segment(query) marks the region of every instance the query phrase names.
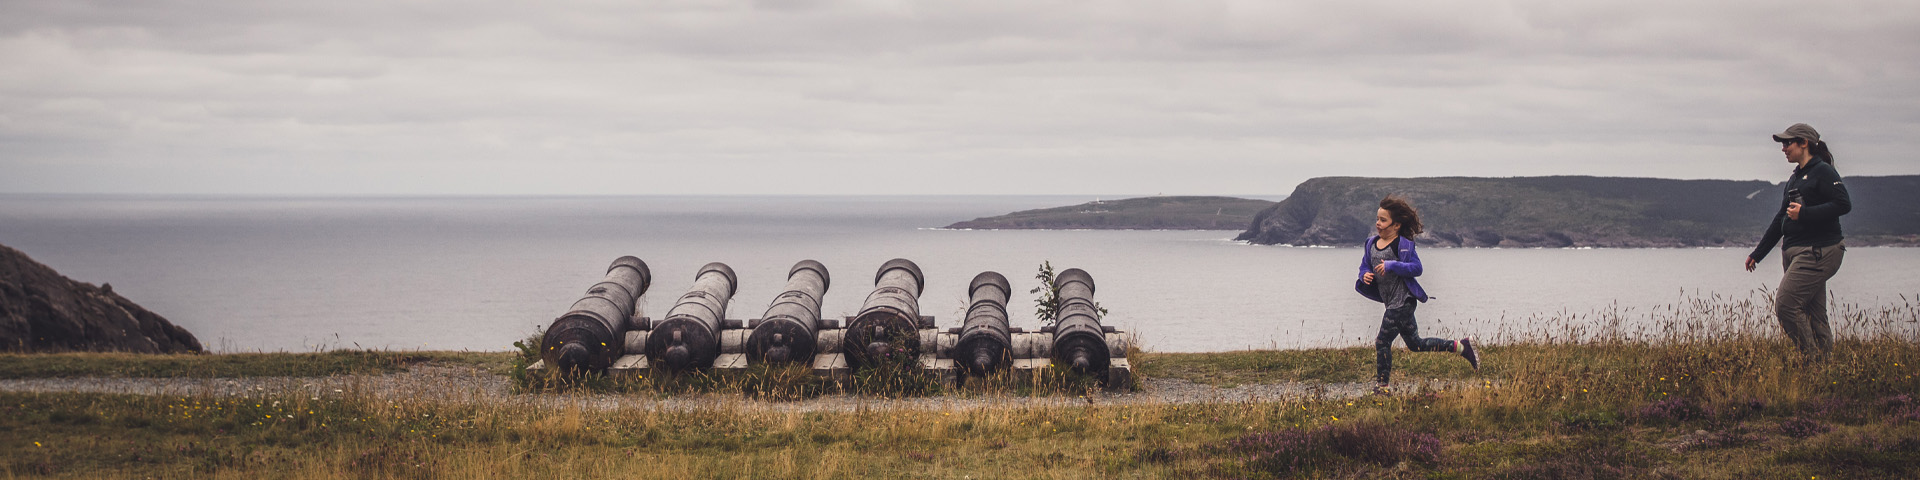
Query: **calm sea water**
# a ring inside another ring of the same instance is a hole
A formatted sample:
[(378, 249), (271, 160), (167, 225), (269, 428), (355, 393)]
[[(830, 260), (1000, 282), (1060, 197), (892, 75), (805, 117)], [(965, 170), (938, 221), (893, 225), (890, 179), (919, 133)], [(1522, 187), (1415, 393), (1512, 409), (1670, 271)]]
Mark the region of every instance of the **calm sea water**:
[[(1249, 348), (1370, 345), (1381, 309), (1351, 290), (1360, 249), (1251, 246), (1230, 241), (1233, 231), (950, 231), (936, 227), (975, 217), (1089, 201), (1082, 197), (806, 197), (323, 198), (36, 196), (0, 196), (0, 243), (19, 249), (76, 280), (104, 284), (192, 331), (210, 348), (221, 351), (304, 351), (342, 347), (503, 350), (560, 314), (620, 255), (635, 255), (650, 264), (656, 283), (647, 295), (649, 314), (660, 315), (690, 285), (696, 268), (709, 261), (726, 262), (742, 280), (729, 317), (756, 318), (778, 292), (792, 263), (809, 257), (826, 263), (834, 279), (823, 309), (834, 317), (854, 314), (870, 289), (875, 268), (889, 258), (906, 257), (920, 263), (928, 278), (922, 309), (952, 327), (965, 309), (965, 283), (984, 269), (1004, 273), (1021, 293), (1039, 284), (1032, 276), (1040, 262), (1088, 270), (1097, 280), (1097, 300), (1111, 311), (1108, 323), (1138, 333), (1145, 346), (1160, 351), (1213, 351)], [(1420, 323), (1427, 332), (1488, 335), (1497, 329), (1524, 329), (1534, 315), (1621, 310), (1646, 311), (1696, 295), (1746, 296), (1779, 280), (1777, 259), (1755, 274), (1739, 269), (1745, 250), (1691, 249), (1506, 250), (1502, 249), (1424, 249), (1425, 285), (1438, 299), (1419, 308)], [(1920, 293), (1920, 249), (1853, 248), (1832, 287), (1843, 303), (1896, 303)], [(1030, 312), (1032, 294), (1018, 293), (1014, 324), (1037, 327)]]

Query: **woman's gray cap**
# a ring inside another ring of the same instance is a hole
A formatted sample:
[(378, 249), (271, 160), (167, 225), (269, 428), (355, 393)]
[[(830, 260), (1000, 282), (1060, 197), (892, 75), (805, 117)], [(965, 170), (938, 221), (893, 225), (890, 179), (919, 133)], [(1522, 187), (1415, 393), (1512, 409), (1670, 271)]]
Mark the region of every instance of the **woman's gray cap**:
[(1801, 139), (1811, 144), (1820, 142), (1820, 136), (1814, 128), (1804, 123), (1796, 123), (1781, 133), (1773, 135), (1773, 139), (1777, 142), (1784, 142), (1794, 139)]

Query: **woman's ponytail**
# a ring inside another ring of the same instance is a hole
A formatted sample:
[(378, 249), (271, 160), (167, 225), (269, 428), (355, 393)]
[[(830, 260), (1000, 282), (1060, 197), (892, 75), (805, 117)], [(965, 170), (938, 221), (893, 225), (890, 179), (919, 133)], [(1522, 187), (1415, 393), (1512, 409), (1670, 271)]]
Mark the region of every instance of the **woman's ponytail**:
[(1813, 142), (1808, 146), (1809, 152), (1813, 159), (1827, 163), (1831, 166), (1835, 162), (1826, 142), (1821, 141)]

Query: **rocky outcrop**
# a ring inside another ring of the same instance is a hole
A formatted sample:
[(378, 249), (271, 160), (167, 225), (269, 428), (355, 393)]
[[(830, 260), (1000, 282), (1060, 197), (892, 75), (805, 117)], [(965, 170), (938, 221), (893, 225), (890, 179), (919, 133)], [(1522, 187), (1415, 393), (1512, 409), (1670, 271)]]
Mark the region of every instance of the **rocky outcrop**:
[[(1237, 238), (1257, 244), (1319, 245), (1342, 246), (1358, 244), (1370, 235), (1379, 199), (1391, 193), (1407, 197), (1419, 208), (1427, 232), (1418, 239), (1425, 245), (1516, 248), (1539, 247), (1685, 247), (1718, 246), (1748, 248), (1755, 244), (1781, 202), (1781, 186), (1761, 181), (1689, 180), (1563, 176), (1511, 178), (1417, 178), (1405, 179), (1338, 177), (1315, 178), (1301, 184), (1286, 200), (1257, 214), (1248, 229)], [(1913, 245), (1920, 230), (1920, 176), (1846, 178), (1856, 209), (1842, 220), (1850, 245)]]
[(203, 351), (203, 347), (193, 335), (156, 314), (113, 292), (109, 283), (97, 286), (69, 279), (15, 249), (0, 245), (0, 352), (108, 351), (146, 353), (179, 353)]

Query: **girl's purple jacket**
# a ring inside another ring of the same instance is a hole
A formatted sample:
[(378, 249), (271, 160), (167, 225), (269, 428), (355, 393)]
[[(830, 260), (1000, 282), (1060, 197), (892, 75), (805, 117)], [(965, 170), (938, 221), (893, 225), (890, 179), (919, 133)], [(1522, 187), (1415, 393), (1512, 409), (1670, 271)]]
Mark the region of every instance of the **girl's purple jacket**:
[[(1384, 270), (1404, 280), (1410, 294), (1420, 302), (1426, 302), (1430, 298), (1415, 278), (1422, 274), (1423, 270), (1422, 264), (1416, 252), (1414, 241), (1403, 236), (1397, 239), (1398, 256), (1401, 260), (1384, 262)], [(1369, 271), (1367, 264), (1371, 254), (1371, 250), (1379, 237), (1375, 235), (1369, 237), (1363, 247), (1363, 253), (1355, 286), (1357, 292), (1376, 302), (1385, 302), (1380, 298), (1377, 286), (1367, 284), (1362, 278)]]

